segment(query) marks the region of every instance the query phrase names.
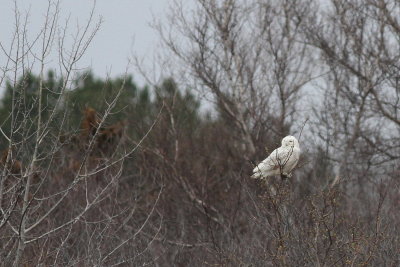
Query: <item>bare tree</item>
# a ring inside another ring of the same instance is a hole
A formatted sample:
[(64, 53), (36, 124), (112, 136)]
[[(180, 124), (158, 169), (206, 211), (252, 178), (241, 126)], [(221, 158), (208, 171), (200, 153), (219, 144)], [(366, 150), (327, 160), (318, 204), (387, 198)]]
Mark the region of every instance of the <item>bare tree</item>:
[(171, 11), (167, 25), (160, 23), (155, 26), (167, 48), (175, 55), (179, 65), (186, 69), (193, 85), (203, 94), (211, 93), (217, 108), (226, 119), (227, 125), (233, 129), (242, 150), (252, 155), (256, 150), (255, 142), (259, 141), (260, 134), (281, 137), (289, 132), (289, 121), (299, 117), (297, 107), (300, 90), (311, 78), (309, 63), (312, 59), (306, 45), (299, 41), (299, 31), (305, 17), (309, 11), (310, 2), (302, 1), (195, 1), (195, 10), (187, 10), (182, 3), (175, 3)]
[[(223, 237), (216, 234), (221, 228), (209, 226), (218, 264), (238, 265), (247, 263), (243, 244), (252, 244), (253, 252), (259, 250), (266, 254), (264, 263), (284, 266), (298, 264), (300, 258), (304, 265), (371, 264), (397, 261), (393, 256), (380, 257), (378, 251), (384, 251), (382, 233), (397, 233), (381, 215), (396, 206), (390, 187), (398, 184), (393, 171), (398, 165), (398, 136), (397, 113), (398, 107), (396, 73), (398, 62), (398, 37), (396, 33), (398, 4), (394, 1), (302, 1), (198, 1), (192, 10), (179, 1), (173, 4), (168, 22), (155, 24), (163, 43), (170, 51), (169, 57), (176, 59), (176, 73), (187, 77), (190, 85), (203, 95), (210, 95), (225, 125), (232, 129), (226, 136), (227, 142), (218, 139), (221, 144), (237, 152), (225, 151), (222, 157), (239, 165), (244, 169), (233, 171), (236, 166), (227, 167), (222, 180), (232, 188), (238, 184), (234, 191), (249, 210), (237, 209), (235, 220), (231, 220), (226, 210), (216, 204), (214, 209), (222, 214), (221, 222), (233, 228), (238, 227), (235, 223), (240, 221), (259, 236), (247, 233), (240, 235), (241, 241), (234, 241), (235, 231), (223, 230)], [(312, 124), (305, 136), (313, 138), (302, 142), (309, 165), (301, 166), (294, 180), (287, 183), (275, 182), (278, 193), (270, 195), (268, 186), (260, 195), (253, 195), (255, 188), (241, 180), (241, 171), (246, 172), (243, 162), (261, 152), (266, 144), (270, 148), (281, 136), (294, 131), (295, 121), (302, 121), (309, 110)], [(366, 227), (368, 231), (360, 234), (360, 239), (353, 239), (343, 230), (353, 224), (357, 230)], [(208, 196), (217, 190), (202, 184), (203, 200), (210, 207)], [(201, 182), (192, 177), (192, 189)], [(360, 222), (352, 218), (352, 213), (363, 217)], [(300, 100), (308, 92), (312, 99)], [(351, 249), (353, 242), (362, 249)], [(214, 150), (208, 154), (213, 156), (218, 153)], [(180, 184), (189, 184), (188, 179)], [(390, 244), (396, 247), (396, 241)]]
[[(305, 30), (309, 43), (321, 51), (321, 58), (329, 70), (325, 80), (325, 109), (324, 116), (318, 119), (324, 123), (325, 141), (329, 142), (338, 163), (338, 176), (358, 172), (362, 177), (367, 173), (372, 177), (392, 168), (394, 162), (398, 160), (397, 152), (399, 139), (393, 130), (398, 129), (397, 112), (399, 108), (397, 99), (398, 91), (396, 80), (397, 74), (390, 71), (397, 68), (399, 53), (398, 35), (394, 29), (393, 24), (397, 21), (392, 17), (398, 10), (397, 3), (388, 1), (330, 1), (330, 5), (324, 10), (326, 17), (311, 21), (314, 27), (308, 26)], [(392, 7), (391, 12), (387, 12), (388, 5)]]
[[(139, 235), (148, 224), (150, 218), (159, 217), (155, 214), (158, 198), (153, 201), (145, 220), (134, 226), (130, 223), (136, 210), (129, 205), (122, 209), (120, 205), (112, 196), (116, 189), (123, 170), (125, 160), (137, 149), (144, 137), (135, 143), (129, 142), (123, 136), (123, 124), (108, 126), (106, 122), (124, 89), (124, 80), (110, 99), (105, 99), (106, 107), (102, 114), (93, 114), (93, 118), (83, 118), (90, 121), (89, 128), (75, 129), (66, 134), (69, 124), (68, 96), (80, 69), (79, 63), (100, 27), (102, 22), (101, 18), (96, 19), (93, 8), (86, 23), (71, 35), (69, 21), (60, 27), (60, 1), (49, 1), (43, 25), (39, 33), (33, 37), (28, 34), (28, 14), (21, 14), (15, 0), (15, 31), (10, 43), (0, 42), (1, 51), (7, 60), (1, 69), (0, 86), (5, 87), (6, 82), (12, 87), (11, 108), (8, 118), (1, 122), (2, 140), (6, 140), (7, 146), (1, 159), (0, 200), (1, 263), (5, 266), (21, 266), (27, 264), (75, 265), (80, 264), (102, 265), (122, 261), (114, 257), (115, 253), (140, 238)], [(46, 82), (46, 70), (50, 53), (58, 53), (59, 69), (57, 74), (62, 84), (51, 86)], [(80, 245), (81, 250), (72, 257), (66, 258), (71, 251), (69, 242), (77, 242), (79, 233), (88, 238), (83, 238), (87, 243)], [(103, 247), (99, 240), (109, 239), (108, 234), (115, 237), (109, 246)], [(120, 235), (121, 228), (131, 226), (132, 236)], [(32, 84), (32, 74), (37, 68), (39, 72), (37, 87)], [(150, 245), (147, 236), (143, 246)], [(140, 253), (134, 252), (132, 257), (140, 257)], [(163, 187), (158, 187), (159, 197)], [(118, 227), (111, 227), (118, 221)], [(95, 251), (101, 254), (97, 258)], [(152, 233), (152, 229), (146, 233)]]
[[(111, 122), (125, 90), (125, 77), (112, 90), (112, 97), (104, 99), (105, 110), (85, 108), (80, 126), (72, 125), (69, 107), (74, 84), (86, 78), (77, 71), (78, 64), (99, 28), (92, 13), (87, 25), (77, 30), (70, 46), (68, 24), (59, 27), (59, 2), (50, 3), (43, 29), (33, 40), (28, 36), (26, 20), (17, 11), (15, 36), (9, 45), (2, 42), (0, 48), (8, 60), (1, 69), (0, 86), (10, 83), (12, 103), (9, 115), (1, 124), (1, 137), (6, 145), (0, 160), (0, 261), (2, 265), (105, 266), (153, 265), (158, 266), (200, 266), (209, 265), (232, 266), (320, 266), (352, 265), (399, 266), (399, 199), (398, 74), (398, 3), (393, 0), (343, 1), (333, 0), (322, 2), (307, 0), (286, 1), (263, 0), (245, 1), (237, 0), (213, 1), (197, 0), (193, 8), (186, 7), (183, 1), (173, 3), (168, 21), (155, 25), (174, 65), (163, 65), (184, 81), (189, 90), (181, 89), (172, 77), (154, 85), (153, 91), (143, 90), (127, 102), (133, 107), (124, 107), (129, 113), (124, 120)], [(248, 161), (265, 155), (265, 147), (275, 148), (283, 135), (299, 133), (303, 128), (306, 115), (310, 117), (300, 140), (303, 155), (293, 177), (285, 180), (272, 178), (266, 182), (249, 179), (252, 167)], [(45, 74), (47, 58), (53, 48), (59, 54), (59, 85), (49, 85)], [(214, 117), (200, 112), (201, 100), (191, 93), (192, 88), (215, 104)], [(37, 87), (32, 86), (32, 69), (39, 64)]]

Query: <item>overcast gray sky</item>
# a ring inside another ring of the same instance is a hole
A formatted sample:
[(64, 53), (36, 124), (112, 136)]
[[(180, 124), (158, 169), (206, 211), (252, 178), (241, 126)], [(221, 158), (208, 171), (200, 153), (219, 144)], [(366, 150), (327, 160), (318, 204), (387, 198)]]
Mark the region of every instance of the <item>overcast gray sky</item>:
[[(151, 57), (158, 44), (158, 38), (156, 33), (151, 28), (149, 24), (152, 20), (153, 14), (157, 16), (164, 16), (170, 0), (97, 0), (96, 3), (95, 13), (96, 17), (102, 16), (104, 21), (87, 52), (80, 62), (79, 67), (85, 68), (90, 66), (97, 76), (104, 76), (108, 73), (115, 76), (123, 73), (127, 65), (128, 57), (134, 52), (141, 56)], [(81, 26), (85, 23), (93, 6), (93, 0), (61, 0), (61, 10), (60, 23), (64, 22), (66, 18), (70, 15), (70, 20), (73, 25), (78, 21)], [(17, 0), (18, 9), (22, 12), (30, 11), (28, 30), (32, 33), (36, 33), (40, 31), (44, 21), (44, 17), (48, 4), (48, 0)], [(11, 38), (14, 28), (14, 0), (0, 0), (0, 41), (7, 44)], [(57, 64), (57, 58), (49, 60), (48, 68)], [(136, 80), (143, 81), (136, 75), (134, 75)], [(4, 60), (4, 57), (0, 57), (0, 61)]]

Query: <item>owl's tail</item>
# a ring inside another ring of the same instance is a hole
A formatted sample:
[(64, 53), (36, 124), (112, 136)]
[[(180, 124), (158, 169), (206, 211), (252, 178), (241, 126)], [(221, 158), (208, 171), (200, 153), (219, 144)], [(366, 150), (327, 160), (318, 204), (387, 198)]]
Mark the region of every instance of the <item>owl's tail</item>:
[(252, 173), (251, 178), (256, 179), (261, 178), (262, 176), (262, 175), (261, 171), (255, 169), (254, 171), (253, 169), (253, 175)]
[(254, 173), (251, 176), (251, 178), (256, 179), (260, 177), (261, 176), (261, 172), (260, 174), (258, 167), (257, 169), (258, 165), (256, 164), (255, 163), (255, 162), (251, 160), (249, 160), (250, 164), (254, 167), (255, 167), (252, 172)]

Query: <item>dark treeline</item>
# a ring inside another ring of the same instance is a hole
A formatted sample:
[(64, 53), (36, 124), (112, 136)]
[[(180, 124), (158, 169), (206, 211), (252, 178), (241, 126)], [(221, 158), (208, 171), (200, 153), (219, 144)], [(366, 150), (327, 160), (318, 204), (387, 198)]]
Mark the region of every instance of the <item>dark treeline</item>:
[[(153, 86), (138, 87), (129, 75), (106, 80), (87, 72), (71, 77), (72, 69), (64, 62), (65, 72), (21, 72), (15, 67), (16, 79), (4, 74), (5, 91), (0, 108), (1, 141), (0, 226), (0, 263), (5, 266), (263, 266), (398, 266), (400, 262), (399, 168), (400, 150), (399, 86), (398, 77), (400, 50), (399, 3), (388, 0), (349, 1), (329, 0), (324, 6), (313, 0), (283, 1), (211, 1), (197, 0), (193, 12), (185, 12), (185, 6), (178, 5), (171, 9), (171, 22), (155, 25), (165, 46), (181, 68), (181, 76), (165, 79)], [(302, 155), (292, 177), (286, 180), (276, 177), (264, 181), (249, 178), (254, 164), (265, 158), (289, 133), (299, 139)], [(212, 102), (206, 110), (199, 95), (208, 95)]]

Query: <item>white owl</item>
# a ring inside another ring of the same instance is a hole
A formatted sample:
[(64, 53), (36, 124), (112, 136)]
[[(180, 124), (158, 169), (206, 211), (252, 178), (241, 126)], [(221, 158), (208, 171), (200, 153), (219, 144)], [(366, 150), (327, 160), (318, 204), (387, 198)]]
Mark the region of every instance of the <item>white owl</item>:
[(282, 139), (282, 146), (276, 149), (264, 160), (260, 163), (253, 169), (253, 173), (252, 178), (265, 178), (269, 176), (281, 175), (289, 177), (291, 176), (291, 172), (297, 164), (299, 159), (300, 153), (300, 149), (298, 141), (294, 136), (287, 136)]

